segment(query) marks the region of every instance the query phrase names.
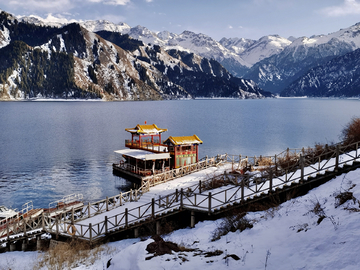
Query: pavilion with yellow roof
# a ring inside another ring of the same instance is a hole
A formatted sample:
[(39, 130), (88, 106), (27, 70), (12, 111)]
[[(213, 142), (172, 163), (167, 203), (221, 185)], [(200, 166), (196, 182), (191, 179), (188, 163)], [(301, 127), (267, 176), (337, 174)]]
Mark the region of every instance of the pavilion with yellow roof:
[(136, 149), (141, 149), (145, 148), (146, 150), (149, 146), (153, 149), (151, 150), (157, 149), (161, 149), (158, 151), (165, 150), (158, 147), (153, 148), (155, 147), (153, 146), (161, 146), (161, 133), (162, 133), (168, 130), (166, 129), (162, 129), (158, 128), (155, 124), (149, 125), (139, 125), (139, 124), (134, 128), (126, 128), (125, 130), (131, 133), (132, 137), (131, 138), (131, 142), (130, 140), (126, 140), (125, 142), (125, 146), (129, 148)]
[(166, 140), (163, 143), (160, 135), (168, 130), (159, 128), (154, 124), (148, 126), (145, 121), (145, 125), (138, 125), (134, 128), (126, 128), (125, 131), (131, 133), (131, 140), (125, 140), (125, 145), (127, 149), (114, 151), (118, 154), (121, 154), (124, 160), (121, 160), (119, 164), (113, 164), (114, 173), (118, 172), (133, 176), (138, 179), (150, 175), (161, 173), (168, 170), (192, 164), (198, 162), (199, 158), (199, 150), (198, 146), (203, 143), (196, 135), (190, 136), (175, 137), (171, 136)]
[(187, 136), (175, 137), (171, 136), (163, 143), (169, 146), (168, 147), (170, 153), (171, 159), (171, 168), (177, 168), (188, 165), (198, 162), (199, 158), (199, 150), (198, 146), (203, 143), (198, 136), (194, 135), (192, 136)]

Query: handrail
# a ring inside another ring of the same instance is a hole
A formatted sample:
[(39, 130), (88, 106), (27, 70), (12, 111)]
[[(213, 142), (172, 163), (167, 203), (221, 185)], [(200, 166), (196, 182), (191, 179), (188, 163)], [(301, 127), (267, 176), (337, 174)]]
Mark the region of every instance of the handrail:
[[(219, 209), (235, 203), (240, 203), (291, 185), (304, 183), (318, 174), (324, 174), (328, 171), (337, 171), (346, 164), (351, 164), (360, 160), (359, 142), (347, 145), (338, 144), (322, 149), (316, 155), (310, 151), (300, 154), (296, 164), (286, 167), (280, 167), (275, 156), (264, 171), (248, 179), (242, 174), (225, 174), (219, 175), (193, 185), (185, 189), (177, 190), (165, 196), (154, 199), (150, 202), (131, 209), (125, 208), (125, 211), (109, 217), (105, 215), (105, 219), (95, 224), (82, 224), (75, 222), (110, 210), (121, 205), (125, 202), (138, 200), (142, 192), (148, 191), (151, 183), (149, 181), (138, 190), (134, 190), (105, 199), (88, 205), (79, 210), (73, 209), (52, 217), (44, 214), (33, 224), (32, 228), (41, 227), (46, 231), (58, 234), (69, 234), (69, 228), (75, 227), (75, 230), (70, 232), (75, 236), (92, 241), (102, 237), (106, 234), (116, 230), (126, 229), (140, 222), (154, 219), (161, 214), (178, 209), (195, 209), (201, 211), (206, 211), (210, 214)], [(204, 189), (221, 180), (231, 186), (208, 192)], [(243, 159), (239, 156), (239, 162), (249, 162), (249, 158)], [(227, 154), (220, 158), (233, 161)], [(255, 157), (252, 161), (260, 162)]]
[[(79, 232), (78, 236), (89, 240), (93, 240), (105, 234), (120, 228), (125, 229), (134, 224), (148, 219), (152, 219), (164, 212), (174, 209), (185, 208), (213, 212), (217, 209), (228, 205), (235, 202), (239, 202), (254, 198), (262, 194), (267, 194), (278, 188), (282, 188), (293, 183), (300, 183), (309, 177), (327, 170), (336, 170), (348, 162), (352, 162), (358, 160), (360, 156), (358, 152), (358, 144), (351, 146), (344, 146), (338, 145), (334, 148), (330, 148), (319, 156), (320, 161), (305, 168), (305, 163), (310, 161), (312, 157), (308, 157), (300, 155), (300, 160), (298, 168), (294, 171), (272, 176), (264, 181), (255, 182), (251, 185), (245, 185), (244, 181), (213, 193), (210, 192), (207, 194), (201, 191), (201, 183), (192, 186), (196, 192), (191, 189), (178, 191), (159, 198), (149, 203), (130, 209), (125, 208), (125, 212), (109, 217), (99, 223), (86, 225), (82, 224), (74, 224), (79, 227)], [(349, 149), (354, 149), (351, 151), (345, 151)]]

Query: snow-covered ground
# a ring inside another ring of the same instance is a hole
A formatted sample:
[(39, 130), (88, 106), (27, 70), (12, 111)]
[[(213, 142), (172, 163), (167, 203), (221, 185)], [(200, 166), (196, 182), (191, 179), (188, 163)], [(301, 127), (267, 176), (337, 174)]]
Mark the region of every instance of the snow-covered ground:
[[(108, 261), (112, 259), (108, 269), (198, 269), (202, 268), (211, 269), (333, 269), (358, 269), (360, 262), (360, 246), (358, 242), (359, 237), (360, 209), (359, 205), (360, 193), (360, 169), (335, 178), (323, 185), (310, 191), (307, 195), (293, 199), (282, 204), (278, 207), (266, 211), (250, 213), (245, 217), (253, 223), (253, 228), (240, 232), (229, 233), (216, 241), (211, 241), (212, 234), (223, 220), (198, 222), (194, 228), (188, 228), (176, 231), (168, 235), (163, 235), (164, 240), (171, 241), (194, 251), (185, 251), (159, 256), (146, 260), (151, 254), (146, 251), (147, 245), (155, 240), (128, 239), (107, 244), (109, 248), (94, 262), (83, 263), (73, 268), (78, 270), (89, 269), (106, 269)], [(0, 269), (32, 269), (38, 258), (39, 252), (9, 252), (0, 254)], [(352, 192), (355, 199), (336, 207), (338, 193), (347, 191)], [(220, 251), (217, 256), (206, 257), (206, 252)], [(226, 255), (237, 255), (231, 257)]]

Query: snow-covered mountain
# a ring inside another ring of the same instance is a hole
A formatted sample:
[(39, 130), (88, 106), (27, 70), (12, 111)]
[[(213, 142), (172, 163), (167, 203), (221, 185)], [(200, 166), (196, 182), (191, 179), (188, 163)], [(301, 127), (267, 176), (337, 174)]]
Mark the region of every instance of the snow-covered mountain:
[(224, 47), (237, 54), (248, 64), (246, 65), (250, 67), (258, 62), (275, 54), (277, 54), (284, 50), (284, 48), (290, 45), (291, 41), (285, 38), (281, 37), (277, 35), (268, 35), (270, 36), (265, 36), (256, 41), (252, 40), (240, 39), (228, 39), (224, 38), (219, 41)]
[(359, 49), (333, 59), (323, 65), (312, 68), (300, 78), (288, 86), (281, 94), (281, 96), (298, 96), (321, 97), (352, 97), (360, 95), (359, 87), (360, 83), (360, 49)]
[[(193, 53), (209, 59), (213, 59), (219, 62), (230, 72), (236, 76), (242, 77), (248, 70), (252, 66), (259, 61), (283, 50), (291, 41), (276, 35), (263, 37), (257, 41), (248, 39), (238, 38), (229, 39), (223, 38), (219, 42), (204, 34), (185, 31), (180, 34), (176, 34), (166, 31), (158, 32), (154, 32), (140, 25), (132, 27), (124, 23), (115, 24), (104, 20), (79, 22), (81, 26), (92, 32), (107, 31), (118, 32), (122, 34), (127, 34), (131, 37), (142, 41), (146, 44), (158, 45), (162, 47), (166, 50), (174, 49)], [(40, 24), (48, 24), (52, 17), (42, 20), (38, 17), (32, 16), (30, 17), (21, 17), (23, 21)], [(62, 21), (63, 25), (67, 22)]]
[(335, 57), (340, 56), (360, 48), (360, 23), (348, 28), (326, 35), (311, 36), (310, 38), (302, 37), (295, 40), (281, 52), (263, 60), (255, 64), (245, 76), (255, 81), (263, 88), (272, 92), (280, 92), (284, 89), (291, 83), (306, 73), (311, 68), (324, 64)]
[[(158, 45), (149, 45), (116, 32), (104, 31), (99, 35), (84, 28), (76, 23), (66, 24), (59, 28), (48, 25), (38, 21), (34, 24), (24, 20), (20, 22), (9, 14), (2, 12), (0, 16), (0, 99), (46, 98), (102, 98), (108, 100), (145, 100), (210, 97), (259, 98), (272, 95), (263, 91), (251, 81), (235, 78), (217, 62), (189, 53), (179, 54), (174, 50), (171, 55)], [(106, 21), (100, 21), (96, 24), (87, 24), (94, 29), (99, 29), (110, 26)], [(126, 25), (122, 24), (110, 29), (129, 29)], [(32, 16), (31, 20), (37, 19)]]
[(239, 77), (247, 78), (258, 84), (261, 88), (274, 93), (280, 93), (292, 83), (307, 73), (309, 69), (323, 65), (335, 57), (340, 56), (360, 48), (360, 23), (327, 35), (318, 35), (310, 37), (302, 37), (298, 38), (290, 37), (288, 39), (275, 35), (264, 36), (258, 40), (253, 40), (242, 38), (223, 38), (219, 42), (206, 35), (189, 31), (185, 31), (180, 34), (176, 34), (166, 31), (158, 32), (154, 32), (142, 26), (131, 27), (123, 23), (115, 24), (104, 21), (89, 21), (87, 22), (80, 22), (82, 26), (93, 32), (103, 30), (119, 32), (123, 34), (127, 34), (131, 37), (142, 41), (146, 44), (158, 45), (167, 51), (174, 49), (196, 54), (203, 57), (216, 60), (221, 64), (232, 74)]

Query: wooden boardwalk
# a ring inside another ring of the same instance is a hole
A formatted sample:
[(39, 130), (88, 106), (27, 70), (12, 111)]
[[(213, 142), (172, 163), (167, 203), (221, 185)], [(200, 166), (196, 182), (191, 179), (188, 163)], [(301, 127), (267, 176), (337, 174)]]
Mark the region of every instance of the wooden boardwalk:
[[(167, 184), (165, 180), (161, 186), (150, 188), (144, 186), (138, 190), (134, 190), (108, 198), (98, 202), (88, 204), (81, 208), (63, 212), (55, 217), (50, 217), (43, 213), (36, 221), (37, 226), (31, 227), (50, 233), (55, 236), (73, 237), (86, 240), (95, 243), (123, 233), (137, 237), (141, 227), (151, 223), (155, 224), (156, 232), (160, 232), (160, 221), (165, 218), (170, 218), (185, 212), (191, 213), (190, 225), (195, 226), (195, 213), (211, 218), (227, 211), (250, 205), (261, 200), (267, 199), (292, 189), (300, 189), (305, 186), (318, 185), (338, 175), (360, 167), (360, 153), (357, 143), (345, 146), (339, 144), (318, 149), (287, 150), (280, 154), (272, 157), (247, 157), (222, 155), (221, 164), (217, 163), (217, 167), (213, 166), (184, 176), (174, 180), (179, 188), (167, 191), (162, 186)], [(250, 168), (256, 168), (256, 171), (243, 172)]]

